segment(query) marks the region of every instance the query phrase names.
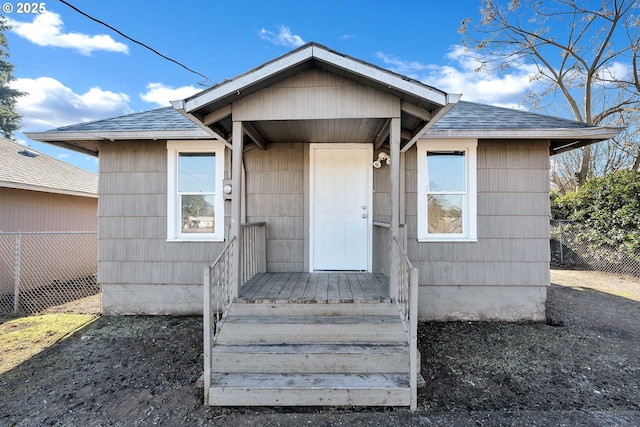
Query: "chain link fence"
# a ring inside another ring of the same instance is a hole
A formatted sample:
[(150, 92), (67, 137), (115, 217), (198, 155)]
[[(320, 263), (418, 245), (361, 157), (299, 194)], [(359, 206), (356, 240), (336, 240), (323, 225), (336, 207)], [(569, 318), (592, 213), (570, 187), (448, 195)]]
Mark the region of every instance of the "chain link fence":
[(37, 313), (47, 308), (99, 293), (100, 288), (96, 281), (97, 271), (97, 232), (0, 232), (0, 314), (17, 313)]
[[(551, 261), (556, 264), (606, 272), (620, 274), (625, 274), (640, 277), (640, 253), (634, 252), (623, 246), (612, 247), (603, 244), (604, 239), (599, 239), (590, 228), (581, 223), (566, 220), (551, 221)], [(594, 244), (594, 239), (598, 240), (598, 244)]]

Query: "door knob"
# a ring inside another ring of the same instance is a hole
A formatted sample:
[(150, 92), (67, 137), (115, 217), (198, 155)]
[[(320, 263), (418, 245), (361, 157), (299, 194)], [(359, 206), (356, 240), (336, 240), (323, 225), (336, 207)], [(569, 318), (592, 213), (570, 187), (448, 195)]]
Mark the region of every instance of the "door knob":
[(367, 218), (367, 214), (365, 212), (363, 215), (362, 213), (362, 218)]

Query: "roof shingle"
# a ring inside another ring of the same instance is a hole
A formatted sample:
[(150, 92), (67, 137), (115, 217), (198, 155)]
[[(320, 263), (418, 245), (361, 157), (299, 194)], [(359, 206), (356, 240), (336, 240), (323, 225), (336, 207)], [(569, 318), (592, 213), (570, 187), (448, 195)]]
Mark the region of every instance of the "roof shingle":
[(98, 176), (64, 162), (35, 151), (30, 148), (5, 138), (0, 138), (0, 187), (17, 188), (53, 193), (80, 195), (91, 197), (97, 197)]
[(435, 131), (446, 130), (500, 130), (545, 129), (581, 129), (593, 127), (584, 123), (515, 109), (511, 109), (464, 101), (460, 101), (450, 109), (431, 129)]
[(55, 129), (55, 131), (62, 132), (94, 132), (117, 131), (155, 131), (178, 130), (200, 130), (199, 126), (178, 112), (172, 107), (164, 107), (162, 108), (140, 112), (117, 117), (65, 126)]

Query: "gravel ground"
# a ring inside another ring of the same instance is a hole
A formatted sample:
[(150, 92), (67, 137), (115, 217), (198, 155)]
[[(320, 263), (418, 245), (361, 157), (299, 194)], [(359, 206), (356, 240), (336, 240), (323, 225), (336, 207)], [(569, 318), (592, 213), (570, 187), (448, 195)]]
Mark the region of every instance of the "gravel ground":
[[(419, 344), (422, 356), (422, 373), (428, 385), (419, 391), (419, 411), (412, 413), (405, 409), (315, 408), (205, 408), (202, 404), (202, 390), (193, 387), (202, 367), (202, 326), (200, 317), (102, 317), (88, 327), (0, 376), (0, 426), (120, 426), (175, 425), (268, 426), (332, 425), (517, 426), (639, 426), (640, 420), (640, 280), (599, 273), (553, 270), (547, 305), (547, 323), (456, 322), (420, 323)], [(66, 305), (62, 310), (92, 310), (89, 302)]]

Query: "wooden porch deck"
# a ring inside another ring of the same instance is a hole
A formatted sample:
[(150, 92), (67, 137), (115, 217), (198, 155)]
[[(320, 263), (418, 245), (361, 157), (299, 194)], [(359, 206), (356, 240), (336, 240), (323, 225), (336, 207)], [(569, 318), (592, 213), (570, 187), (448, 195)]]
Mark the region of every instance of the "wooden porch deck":
[(388, 279), (383, 274), (356, 272), (339, 272), (298, 272), (264, 273), (258, 274), (248, 281), (240, 288), (238, 302), (243, 303), (390, 303)]

